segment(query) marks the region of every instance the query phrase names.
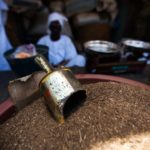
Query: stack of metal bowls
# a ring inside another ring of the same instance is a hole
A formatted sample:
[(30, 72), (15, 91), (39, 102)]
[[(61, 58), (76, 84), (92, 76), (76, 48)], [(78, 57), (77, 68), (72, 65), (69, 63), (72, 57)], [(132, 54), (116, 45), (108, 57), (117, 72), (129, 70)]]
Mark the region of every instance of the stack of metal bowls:
[(87, 67), (89, 68), (93, 68), (99, 65), (99, 64), (108, 63), (119, 62), (121, 57), (121, 50), (122, 50), (119, 45), (116, 44), (112, 42), (99, 40), (95, 40), (93, 41), (89, 41), (84, 43), (84, 47), (87, 58)]
[(129, 39), (123, 39), (121, 42), (122, 46), (125, 46), (123, 47), (131, 51), (140, 51), (141, 52), (146, 51), (150, 51), (150, 43), (139, 40)]
[(123, 39), (120, 43), (121, 43), (121, 46), (123, 50), (124, 55), (126, 55), (126, 53), (131, 52), (132, 52), (133, 58), (134, 60), (138, 60), (138, 58), (142, 57), (144, 52), (146, 52), (148, 56), (148, 53), (150, 53), (150, 43), (144, 41), (132, 39), (126, 38), (127, 39)]

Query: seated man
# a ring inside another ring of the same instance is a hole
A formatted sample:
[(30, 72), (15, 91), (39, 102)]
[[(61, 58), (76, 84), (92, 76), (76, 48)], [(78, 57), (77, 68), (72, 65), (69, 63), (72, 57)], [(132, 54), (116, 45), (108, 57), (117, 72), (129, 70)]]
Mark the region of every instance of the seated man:
[(38, 41), (38, 44), (45, 45), (49, 47), (49, 62), (54, 66), (65, 65), (63, 66), (72, 67), (76, 66), (80, 67), (84, 67), (86, 63), (84, 56), (77, 54), (77, 52), (74, 45), (69, 37), (65, 35), (61, 35), (61, 30), (64, 24), (64, 21), (68, 19), (55, 11), (54, 13), (50, 14), (48, 20), (48, 27), (50, 31), (50, 34), (43, 37)]

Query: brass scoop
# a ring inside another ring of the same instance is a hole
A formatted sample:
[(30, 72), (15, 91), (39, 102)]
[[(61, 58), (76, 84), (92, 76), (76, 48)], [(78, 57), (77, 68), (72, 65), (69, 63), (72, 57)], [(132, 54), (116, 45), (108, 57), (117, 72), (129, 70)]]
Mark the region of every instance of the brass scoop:
[(36, 59), (35, 57), (35, 61), (40, 67), (44, 68), (43, 69), (47, 74), (41, 81), (39, 85), (41, 93), (42, 93), (45, 98), (46, 104), (47, 102), (48, 107), (52, 113), (52, 114), (58, 122), (63, 123), (66, 117), (85, 100), (86, 96), (86, 92), (82, 87), (80, 83), (75, 77), (69, 68), (59, 68), (55, 70), (50, 66), (45, 58), (41, 55), (37, 55)]

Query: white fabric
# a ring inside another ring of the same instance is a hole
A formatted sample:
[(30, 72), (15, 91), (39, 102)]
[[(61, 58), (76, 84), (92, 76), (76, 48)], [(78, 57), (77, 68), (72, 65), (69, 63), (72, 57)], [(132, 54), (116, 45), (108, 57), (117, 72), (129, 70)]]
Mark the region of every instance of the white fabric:
[(72, 42), (69, 37), (65, 36), (66, 35), (61, 35), (61, 38), (57, 41), (53, 41), (51, 40), (49, 35), (42, 37), (38, 42), (38, 44), (45, 45), (49, 47), (49, 62), (54, 65), (56, 65), (65, 60), (69, 60), (68, 64), (66, 66), (70, 67), (74, 66), (78, 66), (82, 67), (85, 66), (85, 58), (82, 56), (77, 54), (76, 50)]
[(64, 23), (64, 21), (68, 21), (68, 19), (64, 16), (61, 14), (57, 12), (55, 12), (51, 13), (48, 17), (48, 27), (52, 21), (59, 21), (62, 27), (63, 27)]
[(150, 56), (149, 55), (149, 53), (147, 52), (143, 52), (143, 56), (146, 57)]
[(8, 6), (7, 5), (4, 1), (5, 0), (0, 0), (0, 10), (6, 10), (7, 11), (8, 10)]
[[(12, 47), (8, 39), (5, 31), (3, 19), (3, 15), (1, 14), (3, 14), (3, 10), (0, 9), (0, 70), (10, 70), (10, 67), (8, 63), (4, 57), (3, 55), (4, 53), (5, 52), (11, 48), (12, 48)], [(1, 4), (3, 3), (0, 3), (1, 6), (2, 6)], [(0, 7), (1, 8), (3, 7)]]
[(0, 10), (2, 10), (1, 13), (2, 20), (3, 24), (6, 24), (7, 16), (8, 7), (6, 3), (5, 4), (4, 0), (0, 0)]

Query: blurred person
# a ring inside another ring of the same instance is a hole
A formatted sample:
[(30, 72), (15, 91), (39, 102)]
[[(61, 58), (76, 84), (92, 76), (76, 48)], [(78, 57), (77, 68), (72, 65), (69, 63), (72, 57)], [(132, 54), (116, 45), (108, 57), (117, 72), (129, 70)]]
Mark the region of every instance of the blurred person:
[(10, 67), (7, 61), (4, 57), (3, 55), (4, 53), (5, 52), (13, 47), (12, 46), (10, 43), (8, 38), (6, 34), (5, 28), (5, 24), (7, 20), (7, 15), (8, 7), (5, 1), (4, 0), (0, 0), (0, 71), (3, 70), (1, 71), (6, 70), (10, 70)]
[(84, 67), (86, 63), (85, 57), (81, 55), (78, 54), (74, 45), (69, 36), (63, 35), (61, 33), (62, 28), (64, 24), (64, 20), (65, 21), (69, 20), (64, 16), (57, 12), (54, 12), (50, 14), (48, 18), (48, 27), (50, 31), (49, 34), (41, 38), (38, 42), (38, 44), (45, 45), (49, 47), (49, 62), (54, 66), (58, 66), (63, 65), (69, 67), (73, 67), (77, 66), (80, 67)]

